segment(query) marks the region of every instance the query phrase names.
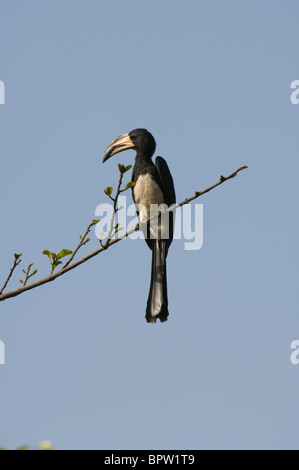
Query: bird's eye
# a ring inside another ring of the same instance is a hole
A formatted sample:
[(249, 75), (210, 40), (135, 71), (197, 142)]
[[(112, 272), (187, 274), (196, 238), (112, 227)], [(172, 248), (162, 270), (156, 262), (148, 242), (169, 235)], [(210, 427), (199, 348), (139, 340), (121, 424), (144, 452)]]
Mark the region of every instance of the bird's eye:
[(130, 134), (130, 138), (132, 141), (136, 140), (136, 136), (137, 135), (133, 134), (131, 136)]

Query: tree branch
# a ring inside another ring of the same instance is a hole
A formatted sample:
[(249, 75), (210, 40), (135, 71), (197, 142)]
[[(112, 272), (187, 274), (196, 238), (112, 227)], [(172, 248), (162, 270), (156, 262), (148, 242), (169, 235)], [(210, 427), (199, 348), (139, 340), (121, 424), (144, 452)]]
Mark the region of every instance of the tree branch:
[(87, 243), (90, 239), (86, 239), (86, 238), (90, 231), (92, 226), (96, 225), (97, 221), (94, 220), (87, 228), (83, 236), (80, 237), (80, 241), (77, 247), (76, 247), (68, 261), (67, 261), (61, 270), (65, 269), (68, 265), (70, 265), (78, 251), (81, 247)]
[(226, 177), (220, 174), (220, 178), (218, 182), (209, 187), (204, 190), (199, 192), (195, 192), (194, 196), (191, 197), (186, 199), (180, 203), (176, 205), (173, 209), (175, 209), (189, 203), (194, 200), (212, 190), (218, 186), (231, 179), (237, 176), (238, 173), (243, 170), (248, 168), (248, 166), (244, 165), (240, 167), (235, 171)]
[[(24, 292), (35, 288), (52, 281), (91, 259), (107, 249), (111, 246), (127, 237), (139, 229), (140, 224), (138, 222), (134, 228), (115, 238), (111, 238), (113, 230), (114, 217), (117, 210), (117, 202), (121, 186), (123, 174), (121, 174), (118, 185), (115, 198), (110, 197), (113, 201), (113, 216), (111, 220), (110, 228), (108, 234), (107, 239), (104, 244), (101, 244), (101, 247), (95, 250), (79, 260), (71, 263), (75, 255), (83, 243), (92, 226), (95, 225), (96, 221), (94, 221), (90, 224), (76, 249), (71, 257), (61, 270), (51, 274), (44, 278), (30, 284), (24, 285), (14, 290), (4, 293), (3, 292), (12, 275), (15, 268), (20, 261), (19, 258), (22, 255), (15, 255), (15, 259), (14, 264), (10, 271), (10, 273), (0, 292), (0, 301), (20, 295)], [(164, 212), (175, 210), (177, 208), (189, 203), (194, 200), (212, 190), (230, 179), (235, 177), (239, 172), (247, 168), (245, 164), (229, 175), (225, 177), (221, 174), (219, 181), (211, 186), (200, 192), (195, 192), (194, 196), (190, 197), (168, 209)], [(153, 217), (147, 219), (144, 223), (148, 223)]]

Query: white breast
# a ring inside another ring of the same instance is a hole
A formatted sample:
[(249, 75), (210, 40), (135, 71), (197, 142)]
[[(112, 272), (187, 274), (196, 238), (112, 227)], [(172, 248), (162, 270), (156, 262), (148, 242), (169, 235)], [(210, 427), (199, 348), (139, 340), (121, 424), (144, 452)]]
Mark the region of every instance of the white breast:
[(135, 203), (138, 204), (138, 209), (140, 212), (140, 219), (141, 221), (147, 218), (155, 212), (155, 211), (150, 214), (150, 205), (153, 204), (158, 205), (163, 204), (164, 200), (163, 194), (160, 188), (157, 184), (152, 178), (149, 174), (139, 177), (134, 187), (134, 193)]

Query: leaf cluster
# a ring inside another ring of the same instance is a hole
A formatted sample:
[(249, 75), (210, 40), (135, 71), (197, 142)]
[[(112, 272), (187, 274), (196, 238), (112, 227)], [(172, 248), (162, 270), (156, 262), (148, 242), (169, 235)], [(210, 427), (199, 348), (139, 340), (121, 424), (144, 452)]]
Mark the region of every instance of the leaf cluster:
[(63, 257), (74, 254), (73, 253), (73, 251), (67, 249), (63, 249), (57, 254), (48, 250), (44, 250), (42, 254), (47, 255), (50, 261), (51, 267), (51, 274), (53, 273), (55, 269), (58, 265), (62, 264), (62, 261), (60, 261)]

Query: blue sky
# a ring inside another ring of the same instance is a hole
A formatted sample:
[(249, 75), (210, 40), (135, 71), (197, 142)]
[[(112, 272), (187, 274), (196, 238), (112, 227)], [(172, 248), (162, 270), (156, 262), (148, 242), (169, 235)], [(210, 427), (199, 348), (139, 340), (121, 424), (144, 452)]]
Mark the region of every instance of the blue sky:
[[(94, 215), (97, 205), (107, 201), (102, 188), (115, 184), (118, 177), (117, 163), (133, 164), (134, 151), (120, 154), (102, 166), (103, 151), (112, 139), (139, 126), (151, 131), (157, 142), (157, 154), (166, 158), (174, 178), (178, 202), (208, 186), (245, 163), (250, 168), (199, 200), (204, 206), (204, 242), (201, 251), (185, 251), (184, 240), (175, 240), (168, 255), (169, 322), (148, 326), (144, 317), (149, 285), (151, 254), (143, 240), (127, 240), (52, 283), (0, 304), (0, 339), (5, 344), (6, 364), (0, 366), (0, 443), (9, 448), (50, 440), (56, 449), (200, 449), (287, 448), (298, 449), (298, 403), (299, 367), (290, 364), (291, 342), (299, 338), (298, 309), (298, 198), (299, 146), (298, 141), (299, 107), (290, 103), (291, 82), (298, 79), (298, 2), (264, 1), (133, 1), (6, 1), (0, 0), (0, 78), (5, 84), (5, 105), (0, 106), (1, 279), (7, 276), (15, 252), (23, 254), (23, 269), (32, 261), (41, 278), (49, 272), (48, 260), (41, 251), (74, 247)], [(81, 250), (83, 255), (99, 246), (94, 234), (89, 245)], [(21, 267), (10, 286), (17, 287), (21, 274)]]

